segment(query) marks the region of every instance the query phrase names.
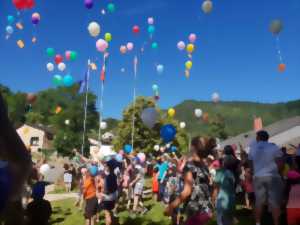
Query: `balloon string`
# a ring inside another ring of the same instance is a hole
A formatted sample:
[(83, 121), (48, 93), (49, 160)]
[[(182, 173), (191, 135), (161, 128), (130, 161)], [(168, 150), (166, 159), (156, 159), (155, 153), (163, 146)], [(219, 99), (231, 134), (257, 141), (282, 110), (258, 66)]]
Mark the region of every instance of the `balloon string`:
[(134, 152), (134, 142), (135, 126), (135, 109), (136, 93), (136, 88), (137, 72), (137, 68), (138, 60), (136, 55), (134, 58), (134, 80), (133, 97), (133, 106), (132, 123), (132, 134), (131, 139), (132, 149)]
[(277, 34), (276, 41), (276, 48), (278, 56), (280, 63), (283, 63), (283, 60), (280, 47), (280, 40), (278, 35)]
[(86, 90), (85, 97), (84, 114), (83, 131), (82, 142), (81, 151), (82, 156), (84, 152), (85, 139), (86, 129), (87, 110), (88, 97), (89, 85), (90, 69), (90, 60), (88, 60), (88, 64), (87, 77)]
[[(104, 99), (103, 101), (104, 95), (104, 81), (100, 80), (101, 84), (101, 87), (99, 91), (100, 91), (99, 96), (100, 94), (99, 109), (99, 125), (98, 136), (99, 150), (101, 146), (102, 145), (101, 136), (101, 125), (103, 118), (103, 108), (104, 102), (103, 104)], [(105, 66), (106, 60), (106, 56), (104, 53), (103, 60), (103, 65), (102, 69), (104, 69), (104, 74), (106, 71)]]

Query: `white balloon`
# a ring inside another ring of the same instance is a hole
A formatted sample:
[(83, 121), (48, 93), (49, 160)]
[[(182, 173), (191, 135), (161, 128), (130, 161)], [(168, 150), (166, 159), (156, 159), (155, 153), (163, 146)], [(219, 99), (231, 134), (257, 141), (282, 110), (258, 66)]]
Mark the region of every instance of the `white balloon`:
[(51, 72), (54, 70), (54, 64), (52, 63), (48, 63), (47, 66), (46, 66), (48, 71)]
[(63, 72), (66, 68), (66, 64), (62, 62), (58, 64), (58, 69)]
[(203, 2), (202, 7), (203, 12), (207, 14), (211, 12), (213, 8), (213, 4), (211, 0), (207, 0)]
[(154, 148), (155, 151), (159, 151), (160, 150), (160, 146), (159, 145), (155, 145)]
[(39, 170), (42, 175), (44, 176), (48, 174), (51, 168), (50, 167), (48, 164), (43, 164), (40, 168), (40, 170)]
[(121, 68), (121, 72), (124, 73), (125, 73), (125, 68)]
[(184, 122), (180, 122), (180, 128), (183, 129), (186, 127), (186, 123)]
[(107, 123), (103, 121), (103, 122), (100, 123), (100, 128), (103, 130), (107, 129)]
[(65, 120), (65, 124), (68, 125), (70, 124), (70, 120)]
[(203, 113), (201, 109), (195, 109), (195, 115), (198, 119), (199, 118), (201, 117)]
[(99, 24), (96, 22), (91, 22), (88, 27), (88, 30), (91, 36), (93, 37), (97, 37), (100, 33), (101, 29)]
[(216, 103), (220, 101), (220, 95), (216, 92), (212, 94), (212, 100), (215, 104)]

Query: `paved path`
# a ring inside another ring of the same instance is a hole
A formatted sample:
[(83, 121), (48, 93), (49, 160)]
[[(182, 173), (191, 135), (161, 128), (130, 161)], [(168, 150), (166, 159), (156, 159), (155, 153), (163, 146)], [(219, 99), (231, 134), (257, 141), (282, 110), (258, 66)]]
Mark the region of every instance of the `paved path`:
[(51, 202), (52, 201), (56, 201), (63, 200), (71, 198), (75, 198), (79, 195), (76, 193), (63, 193), (59, 194), (47, 194), (45, 195), (45, 199)]

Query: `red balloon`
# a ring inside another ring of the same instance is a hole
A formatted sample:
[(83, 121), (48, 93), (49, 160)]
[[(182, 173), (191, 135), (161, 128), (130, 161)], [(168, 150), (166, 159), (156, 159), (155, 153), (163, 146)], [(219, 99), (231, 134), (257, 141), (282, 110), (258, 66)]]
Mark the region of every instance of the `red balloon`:
[(30, 9), (34, 7), (35, 5), (35, 0), (27, 0), (27, 8)]
[(27, 0), (12, 0), (13, 3), (18, 10), (26, 9), (27, 5)]
[(62, 62), (63, 62), (63, 57), (62, 56), (58, 54), (58, 55), (55, 56), (55, 63), (58, 64)]
[(133, 28), (133, 33), (137, 34), (141, 31), (140, 30), (139, 26), (135, 25)]

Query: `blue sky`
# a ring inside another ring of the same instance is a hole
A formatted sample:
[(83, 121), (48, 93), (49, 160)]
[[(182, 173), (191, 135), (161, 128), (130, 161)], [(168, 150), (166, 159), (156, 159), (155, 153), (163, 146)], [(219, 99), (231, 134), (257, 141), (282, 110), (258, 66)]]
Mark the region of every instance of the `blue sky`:
[[(229, 0), (223, 1), (213, 0), (214, 7), (213, 14), (205, 15), (201, 10), (202, 0), (128, 0), (124, 1), (116, 0), (94, 0), (95, 4), (93, 10), (88, 10), (84, 7), (83, 0), (52, 0), (46, 1), (36, 0), (37, 4), (36, 8), (30, 11), (23, 12), (20, 17), (24, 23), (25, 29), (21, 31), (16, 31), (9, 40), (5, 39), (6, 16), (10, 14), (17, 15), (16, 11), (9, 0), (1, 0), (0, 5), (0, 26), (1, 30), (0, 47), (0, 83), (8, 86), (15, 91), (19, 90), (29, 92), (34, 92), (52, 87), (52, 76), (56, 73), (49, 73), (46, 69), (46, 65), (51, 59), (47, 57), (45, 51), (47, 47), (52, 47), (59, 53), (63, 53), (67, 50), (76, 50), (79, 54), (78, 60), (67, 64), (67, 72), (73, 75), (76, 80), (82, 79), (86, 68), (87, 59), (97, 60), (98, 67), (102, 57), (100, 53), (96, 51), (95, 46), (96, 39), (89, 36), (87, 29), (89, 22), (96, 21), (102, 26), (101, 38), (106, 31), (112, 33), (113, 39), (110, 45), (110, 52), (104, 98), (104, 116), (120, 117), (123, 108), (132, 100), (133, 78), (133, 68), (132, 64), (134, 53), (123, 55), (119, 53), (120, 45), (132, 41), (137, 46), (141, 46), (145, 42), (149, 42), (149, 36), (147, 32), (147, 17), (155, 17), (156, 32), (153, 39), (159, 43), (159, 50), (152, 50), (147, 44), (144, 54), (139, 57), (137, 88), (138, 95), (153, 96), (151, 85), (155, 83), (159, 85), (161, 99), (159, 103), (161, 107), (166, 108), (179, 103), (186, 99), (209, 100), (213, 92), (219, 92), (223, 100), (244, 100), (264, 102), (278, 102), (299, 99), (300, 53), (300, 0)], [(184, 64), (187, 59), (186, 54), (177, 50), (176, 45), (179, 40), (187, 41), (188, 35), (193, 32), (197, 34), (196, 51), (193, 56), (193, 66), (189, 80), (184, 75)], [(278, 17), (284, 24), (284, 29), (280, 36), (281, 48), (284, 61), (287, 65), (287, 72), (280, 74), (277, 70), (278, 61), (274, 37), (270, 33), (268, 29), (270, 22)], [(91, 74), (91, 84), (93, 92), (98, 93), (99, 85), (99, 71)], [(101, 11), (110, 1), (116, 5), (116, 12), (112, 14), (101, 15)], [(31, 13), (38, 11), (42, 18), (40, 24), (34, 28), (30, 22)], [(137, 36), (132, 34), (132, 27), (135, 23), (141, 27), (141, 33)], [(163, 74), (157, 74), (155, 64), (164, 64), (165, 70)], [(19, 49), (16, 45), (17, 39), (23, 39), (25, 43), (25, 49)], [(36, 46), (30, 43), (31, 37), (35, 34), (38, 40)], [(120, 72), (121, 68), (126, 68), (125, 74)]]

